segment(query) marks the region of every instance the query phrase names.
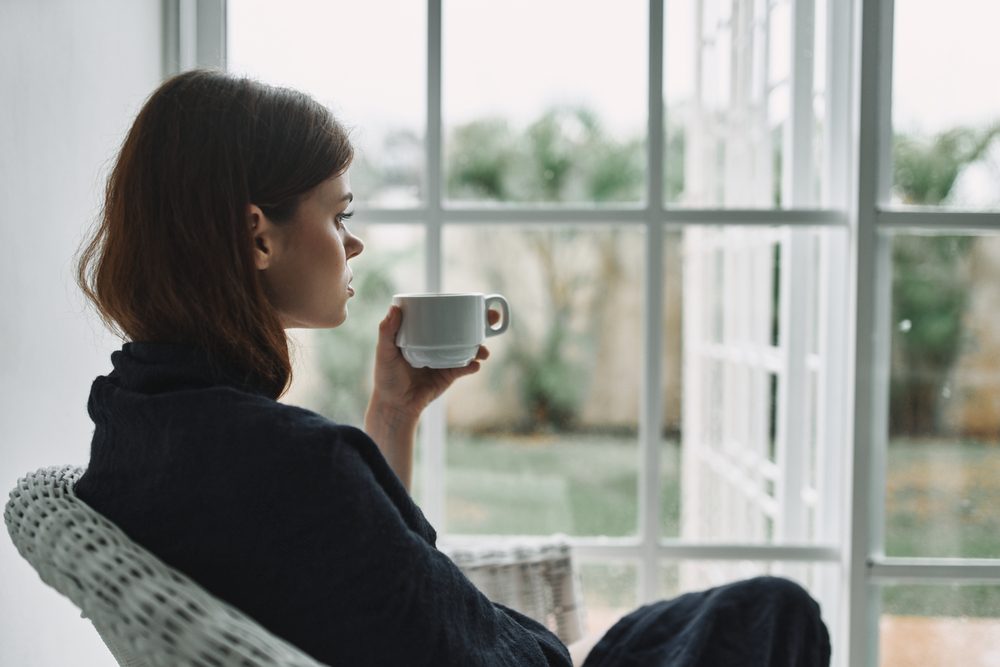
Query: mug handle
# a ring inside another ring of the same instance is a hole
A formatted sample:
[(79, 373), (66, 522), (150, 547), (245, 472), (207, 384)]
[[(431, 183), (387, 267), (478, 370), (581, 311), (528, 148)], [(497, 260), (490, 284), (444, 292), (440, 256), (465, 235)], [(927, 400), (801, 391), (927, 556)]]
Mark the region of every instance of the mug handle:
[(510, 318), (509, 311), (509, 306), (507, 300), (501, 294), (490, 294), (485, 297), (485, 305), (486, 311), (489, 311), (491, 304), (498, 304), (501, 312), (501, 321), (498, 328), (494, 328), (487, 319), (486, 323), (485, 336), (489, 337), (498, 335), (506, 331), (509, 325)]

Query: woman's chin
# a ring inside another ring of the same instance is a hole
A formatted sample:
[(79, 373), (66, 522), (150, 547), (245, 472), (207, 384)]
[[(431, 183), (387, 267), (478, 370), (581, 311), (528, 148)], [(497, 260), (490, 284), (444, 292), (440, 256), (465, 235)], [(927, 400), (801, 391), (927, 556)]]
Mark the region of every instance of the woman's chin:
[(345, 304), (341, 312), (335, 315), (331, 320), (331, 324), (328, 325), (328, 328), (334, 328), (339, 326), (343, 324), (347, 321), (348, 317), (348, 310)]

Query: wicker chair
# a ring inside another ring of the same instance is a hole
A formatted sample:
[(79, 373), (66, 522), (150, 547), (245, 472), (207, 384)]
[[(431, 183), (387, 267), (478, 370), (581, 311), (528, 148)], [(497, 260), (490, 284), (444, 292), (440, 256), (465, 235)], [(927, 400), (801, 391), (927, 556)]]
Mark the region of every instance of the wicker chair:
[[(208, 593), (192, 580), (129, 539), (122, 530), (76, 497), (71, 488), (86, 468), (68, 465), (42, 468), (19, 479), (5, 507), (4, 520), (17, 551), (34, 567), (43, 581), (70, 599), (91, 622), (121, 667), (194, 665), (201, 666), (236, 665), (251, 667), (321, 667), (317, 661), (265, 629), (232, 606)], [(565, 537), (506, 541), (490, 548), (468, 542), (453, 543), (442, 548), (487, 596), (544, 623), (568, 643), (580, 637), (582, 607)]]

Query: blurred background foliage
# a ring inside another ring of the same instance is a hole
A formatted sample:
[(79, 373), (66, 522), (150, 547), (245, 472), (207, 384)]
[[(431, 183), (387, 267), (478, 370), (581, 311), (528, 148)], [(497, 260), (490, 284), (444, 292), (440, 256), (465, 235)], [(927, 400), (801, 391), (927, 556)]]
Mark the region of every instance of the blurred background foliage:
[[(505, 355), (495, 363), (491, 381), (515, 390), (520, 409), (500, 434), (451, 433), (449, 444), (450, 493), (495, 518), (453, 514), (451, 528), (475, 531), (550, 531), (550, 519), (538, 513), (537, 497), (526, 498), (524, 511), (500, 511), (513, 501), (484, 480), (484, 465), (501, 480), (530, 474), (540, 492), (549, 490), (539, 479), (551, 479), (566, 486), (572, 502), (545, 505), (572, 512), (574, 530), (587, 534), (626, 535), (637, 526), (633, 436), (587, 433), (580, 421), (582, 405), (592, 383), (602, 321), (613, 315), (607, 301), (636, 249), (622, 245), (616, 231), (596, 234), (583, 228), (534, 226), (530, 229), (497, 231), (497, 243), (516, 237), (521, 254), (515, 262), (503, 254), (475, 269), (500, 293), (529, 279), (544, 303), (532, 328), (512, 327), (505, 336)], [(939, 544), (941, 555), (992, 556), (996, 548), (995, 493), (996, 485), (988, 481), (991, 442), (949, 439), (944, 411), (950, 378), (967, 344), (972, 261), (977, 236), (902, 234), (892, 240), (892, 352), (887, 548), (893, 556), (926, 555), (928, 526), (936, 533), (955, 523), (949, 495), (927, 485), (928, 464), (966, 479), (970, 470), (983, 471), (962, 493), (968, 502), (962, 525)], [(552, 108), (520, 130), (501, 118), (489, 118), (453, 127), (446, 138), (445, 185), (448, 199), (485, 205), (641, 203), (645, 190), (645, 140), (609, 136), (591, 110), (577, 107)], [(340, 422), (361, 425), (370, 390), (375, 333), (393, 293), (418, 289), (411, 276), (422, 275), (423, 248), (417, 243), (409, 247), (371, 247), (355, 261), (359, 298), (350, 302), (350, 325), (319, 332), (323, 387), (315, 392), (320, 411)], [(893, 143), (894, 185), (899, 204), (952, 207), (963, 170), (984, 160), (1000, 138), (1000, 127), (980, 129), (959, 128), (930, 137), (898, 135)], [(400, 133), (392, 139), (405, 147), (409, 157), (393, 163), (360, 165), (358, 173), (380, 184), (415, 182), (406, 169), (422, 169), (422, 142), (416, 135)], [(665, 198), (669, 202), (683, 201), (684, 127), (670, 126), (667, 130)], [(900, 613), (930, 612), (943, 603), (943, 591), (913, 601), (903, 588), (886, 592), (885, 610)], [(511, 456), (512, 438), (517, 434), (575, 433), (570, 440), (553, 439), (548, 446), (521, 447)], [(680, 517), (679, 484), (668, 481), (662, 512), (674, 533)], [(989, 616), (997, 605), (995, 592), (963, 601), (962, 613)], [(671, 437), (663, 462), (678, 467), (680, 443)], [(663, 470), (665, 480), (679, 480), (679, 470)], [(490, 243), (489, 230), (484, 230), (477, 241)], [(567, 460), (580, 469), (568, 475)]]
[[(520, 129), (502, 117), (484, 118), (452, 127), (445, 138), (445, 194), (450, 201), (510, 205), (642, 203), (645, 191), (646, 137), (616, 138), (605, 129), (595, 111), (583, 106), (556, 106)], [(969, 260), (975, 237), (905, 235), (893, 241), (893, 378), (890, 394), (891, 434), (916, 436), (943, 432), (942, 399), (950, 372), (963, 346), (963, 320), (968, 306)], [(530, 335), (522, 329), (512, 329), (503, 368), (518, 390), (524, 417), (514, 428), (521, 430), (572, 431), (592, 373), (587, 354), (569, 355), (572, 350), (593, 350), (593, 336), (571, 325), (572, 293), (596, 284), (613, 289), (623, 261), (614, 234), (609, 245), (605, 235), (588, 235), (564, 227), (523, 231), (529, 254), (518, 260), (539, 266), (548, 307), (541, 334)], [(351, 303), (352, 326), (323, 332), (324, 406), (343, 420), (360, 423), (370, 385), (372, 336), (385, 304), (400, 288), (392, 270), (401, 261), (416, 261), (399, 253), (369, 252), (358, 285), (364, 298)], [(897, 134), (893, 143), (894, 186), (902, 205), (947, 206), (952, 203), (955, 185), (963, 169), (983, 159), (1000, 136), (1000, 124), (984, 128), (955, 128), (929, 137)], [(381, 156), (403, 156), (373, 164), (362, 156), (356, 167), (357, 177), (370, 190), (423, 180), (411, 173), (422, 168), (422, 140), (410, 131), (388, 133)], [(683, 200), (685, 131), (671, 119), (681, 117), (672, 111), (667, 113), (664, 196), (670, 202)], [(559, 248), (577, 243), (591, 244), (602, 262), (585, 273), (566, 270)], [(484, 268), (500, 292), (523, 271), (509, 262)], [(601, 299), (593, 298), (591, 315), (600, 319)]]
[[(519, 132), (503, 118), (485, 118), (455, 127), (446, 142), (447, 194), (450, 200), (505, 204), (534, 204), (640, 202), (644, 193), (645, 141), (639, 138), (620, 140), (609, 135), (594, 112), (584, 107), (552, 107)], [(576, 427), (580, 408), (592, 378), (596, 343), (593, 333), (608, 314), (601, 306), (600, 298), (614, 289), (621, 279), (621, 250), (617, 233), (595, 235), (564, 227), (522, 231), (527, 256), (520, 258), (540, 268), (545, 304), (542, 335), (532, 335), (523, 328), (512, 327), (508, 334), (509, 343), (502, 365), (503, 375), (517, 387), (521, 409), (519, 423), (510, 425), (519, 432), (570, 431)], [(488, 267), (492, 284), (509, 293), (510, 282), (518, 280), (522, 270), (508, 261)], [(581, 290), (598, 296), (591, 298), (586, 318), (595, 326), (573, 327), (576, 296)], [(586, 243), (601, 261), (581, 271), (566, 249)]]
[[(949, 394), (947, 386), (952, 369), (965, 342), (963, 321), (968, 307), (970, 279), (969, 271), (970, 255), (977, 239), (973, 236), (901, 235), (893, 239), (892, 259), (894, 268), (892, 288), (894, 334), (893, 347), (893, 370), (890, 391), (890, 434), (919, 436), (949, 432), (943, 416), (942, 403)], [(894, 183), (903, 205), (935, 206), (950, 205), (956, 182), (963, 169), (983, 159), (1000, 134), (1000, 124), (983, 129), (955, 128), (930, 137), (920, 137), (897, 134), (893, 146)]]

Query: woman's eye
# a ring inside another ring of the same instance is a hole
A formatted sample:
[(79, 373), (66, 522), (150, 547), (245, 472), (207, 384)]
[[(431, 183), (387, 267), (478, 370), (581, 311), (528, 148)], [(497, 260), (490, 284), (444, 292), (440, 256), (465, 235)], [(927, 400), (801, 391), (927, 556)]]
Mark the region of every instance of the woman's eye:
[(343, 224), (347, 220), (354, 216), (354, 212), (352, 211), (350, 212), (346, 212), (336, 215), (336, 219), (338, 223)]

